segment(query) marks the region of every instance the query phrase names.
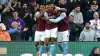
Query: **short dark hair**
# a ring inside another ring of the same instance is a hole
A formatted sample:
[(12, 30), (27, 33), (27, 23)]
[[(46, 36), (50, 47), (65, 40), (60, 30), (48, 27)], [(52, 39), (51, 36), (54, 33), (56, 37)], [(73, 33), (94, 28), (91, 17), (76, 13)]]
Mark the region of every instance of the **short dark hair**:
[(90, 6), (91, 8), (91, 5), (97, 5), (93, 3), (91, 3)]
[(13, 10), (12, 13), (17, 12), (19, 12), (17, 10)]
[(90, 56), (92, 56), (93, 55), (95, 50), (100, 47), (94, 47), (89, 55)]
[(84, 25), (85, 27), (86, 23), (92, 24), (88, 21), (87, 21), (83, 23), (85, 24)]
[(39, 4), (39, 9), (41, 5), (42, 5), (46, 6), (44, 5), (46, 4), (43, 3)]
[(74, 9), (78, 7), (80, 7), (80, 5), (76, 5), (74, 8)]

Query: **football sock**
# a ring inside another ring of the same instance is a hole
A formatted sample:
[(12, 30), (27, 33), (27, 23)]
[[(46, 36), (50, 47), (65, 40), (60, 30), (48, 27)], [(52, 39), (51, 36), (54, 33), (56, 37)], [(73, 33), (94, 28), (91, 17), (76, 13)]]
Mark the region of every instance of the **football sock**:
[(66, 55), (68, 50), (68, 46), (67, 42), (63, 42), (63, 54)]
[(44, 50), (44, 46), (40, 46), (39, 52), (40, 56), (42, 56), (42, 54)]
[(50, 56), (53, 56), (54, 52), (54, 47), (56, 46), (52, 45), (50, 47)]
[(50, 51), (49, 50), (48, 46), (45, 45), (46, 52)]
[(39, 46), (35, 46), (36, 51), (39, 52)]
[(63, 50), (62, 43), (58, 43), (59, 50), (60, 49), (63, 53)]

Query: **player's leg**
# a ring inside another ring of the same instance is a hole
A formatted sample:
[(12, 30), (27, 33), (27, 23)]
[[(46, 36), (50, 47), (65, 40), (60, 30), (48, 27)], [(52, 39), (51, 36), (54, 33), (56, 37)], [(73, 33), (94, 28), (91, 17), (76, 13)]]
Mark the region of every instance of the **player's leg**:
[(39, 52), (40, 56), (42, 56), (44, 49), (44, 42), (42, 40), (40, 43), (40, 47)]
[(40, 47), (39, 52), (40, 56), (42, 56), (42, 54), (44, 51), (44, 32), (40, 32), (42, 33), (41, 38)]
[(35, 47), (37, 54), (36, 52), (36, 56), (39, 56), (39, 42), (34, 41), (36, 42), (34, 42)]
[(35, 33), (35, 37), (34, 42), (35, 48), (37, 53), (36, 56), (39, 56), (39, 44), (40, 38), (39, 39), (40, 35), (40, 34), (37, 30)]
[(51, 39), (50, 52), (50, 56), (53, 56), (54, 52), (55, 45), (57, 34), (57, 28), (53, 28), (55, 29), (52, 29), (50, 33), (51, 33)]
[(66, 56), (68, 49), (68, 42), (66, 41), (69, 41), (69, 31), (65, 31), (64, 33), (63, 31), (63, 41), (62, 39), (63, 43), (63, 55)]
[(57, 42), (59, 49), (63, 52), (62, 40), (62, 32), (58, 32), (57, 37)]
[(55, 44), (56, 38), (52, 37), (51, 36), (51, 41), (50, 45), (51, 43), (50, 48), (50, 56), (53, 56), (54, 52)]
[(63, 55), (66, 56), (68, 51), (68, 42), (63, 42)]
[(45, 30), (45, 39), (44, 37), (45, 41), (44, 39), (45, 48), (46, 52), (49, 52), (49, 48), (48, 48), (50, 37), (50, 30)]

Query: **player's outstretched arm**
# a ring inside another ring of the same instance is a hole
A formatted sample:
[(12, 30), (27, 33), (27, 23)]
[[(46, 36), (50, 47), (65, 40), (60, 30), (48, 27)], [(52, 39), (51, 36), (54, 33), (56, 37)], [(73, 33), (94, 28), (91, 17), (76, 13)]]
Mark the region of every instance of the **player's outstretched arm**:
[(56, 23), (60, 21), (66, 17), (66, 13), (61, 13), (60, 16), (55, 19), (49, 19), (50, 22)]

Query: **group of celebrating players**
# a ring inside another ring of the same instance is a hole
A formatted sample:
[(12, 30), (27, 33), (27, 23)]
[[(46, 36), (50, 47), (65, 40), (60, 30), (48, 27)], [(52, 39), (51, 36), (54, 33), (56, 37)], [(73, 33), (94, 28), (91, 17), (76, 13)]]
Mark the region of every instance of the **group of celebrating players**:
[[(69, 32), (70, 28), (69, 26), (67, 17), (66, 12), (67, 10), (64, 8), (62, 8), (58, 7), (51, 2), (49, 2), (45, 5), (46, 4), (39, 4), (39, 12), (38, 10), (35, 14), (34, 20), (36, 20), (37, 25), (36, 25), (35, 40), (34, 38), (35, 47), (37, 52), (36, 56), (42, 56), (42, 55), (45, 49), (48, 55), (49, 56), (54, 56), (53, 53), (54, 55), (55, 43), (57, 39), (57, 43), (59, 48), (63, 53), (63, 56), (66, 56), (68, 47), (67, 42), (68, 40), (69, 42)], [(50, 48), (49, 45), (49, 41), (50, 43)]]

